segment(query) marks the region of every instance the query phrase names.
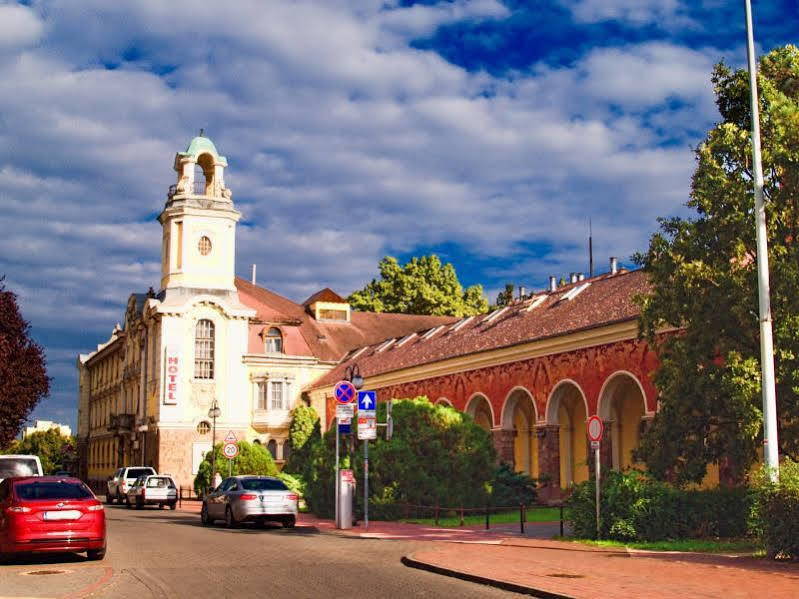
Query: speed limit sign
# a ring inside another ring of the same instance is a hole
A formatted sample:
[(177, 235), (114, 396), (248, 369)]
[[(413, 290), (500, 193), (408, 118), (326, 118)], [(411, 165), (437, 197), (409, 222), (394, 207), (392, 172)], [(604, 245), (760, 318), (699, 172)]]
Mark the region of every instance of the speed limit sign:
[(602, 440), (604, 426), (602, 421), (599, 416), (594, 415), (590, 417), (587, 423), (587, 431), (588, 437), (591, 442), (598, 442)]
[(223, 447), (223, 452), (224, 456), (228, 459), (232, 459), (237, 456), (239, 451), (237, 443), (225, 443)]

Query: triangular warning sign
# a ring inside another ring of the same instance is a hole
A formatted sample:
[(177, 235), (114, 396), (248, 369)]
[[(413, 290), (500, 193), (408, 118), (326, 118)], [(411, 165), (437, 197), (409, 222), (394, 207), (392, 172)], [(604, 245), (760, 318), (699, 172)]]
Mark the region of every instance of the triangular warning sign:
[(234, 431), (229, 431), (228, 435), (225, 437), (224, 441), (227, 443), (234, 443), (238, 440), (233, 432)]

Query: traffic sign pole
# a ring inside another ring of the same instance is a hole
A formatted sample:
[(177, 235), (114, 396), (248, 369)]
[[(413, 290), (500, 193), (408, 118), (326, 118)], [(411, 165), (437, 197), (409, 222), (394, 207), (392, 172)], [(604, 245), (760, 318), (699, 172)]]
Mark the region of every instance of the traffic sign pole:
[(365, 530), (368, 531), (369, 524), (368, 513), (368, 480), (369, 468), (368, 447), (369, 441), (364, 439), (364, 513)]
[(339, 464), (339, 429), (338, 418), (336, 418), (335, 428), (336, 430), (336, 444), (335, 467), (335, 524), (337, 528), (340, 528), (340, 516), (339, 518), (340, 510), (340, 497)]
[(600, 483), (601, 475), (600, 452), (600, 443), (603, 436), (604, 426), (600, 416), (594, 415), (587, 420), (587, 434), (595, 453), (595, 483), (596, 487), (595, 492), (596, 520), (596, 525), (597, 539), (600, 539)]
[(596, 505), (596, 525), (597, 539), (600, 539), (600, 476), (601, 478), (600, 470), (601, 466), (600, 461), (600, 452), (599, 443), (597, 443), (595, 450), (595, 461), (596, 497), (595, 501)]

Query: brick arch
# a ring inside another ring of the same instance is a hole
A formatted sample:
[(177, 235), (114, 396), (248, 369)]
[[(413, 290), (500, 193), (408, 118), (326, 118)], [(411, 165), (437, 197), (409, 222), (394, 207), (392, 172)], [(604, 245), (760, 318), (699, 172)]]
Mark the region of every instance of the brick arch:
[(513, 421), (512, 423), (513, 414), (519, 400), (517, 392), (521, 392), (528, 397), (533, 407), (534, 423), (539, 421), (538, 407), (532, 393), (524, 386), (517, 385), (508, 391), (502, 406), (500, 413), (500, 421), (499, 426), (505, 429), (513, 429)]
[(647, 404), (647, 397), (646, 392), (641, 382), (636, 375), (631, 372), (624, 370), (618, 370), (606, 378), (599, 392), (597, 404), (596, 414), (604, 420), (608, 419), (610, 407), (610, 403), (616, 386), (624, 380), (632, 380), (635, 384), (640, 392), (643, 403), (643, 410), (645, 415), (649, 415), (653, 413), (649, 408)]
[(491, 422), (490, 424), (491, 428), (496, 427), (496, 417), (493, 405), (486, 394), (481, 392), (475, 392), (470, 397), (463, 411), (474, 418), (479, 408), (480, 402), (482, 400), (488, 408)]
[(557, 414), (560, 402), (567, 387), (575, 387), (583, 400), (585, 412), (587, 417), (592, 413), (589, 409), (589, 404), (585, 393), (582, 387), (575, 381), (571, 379), (563, 379), (554, 386), (547, 399), (545, 415), (546, 419), (546, 423), (551, 425), (558, 424), (558, 418)]

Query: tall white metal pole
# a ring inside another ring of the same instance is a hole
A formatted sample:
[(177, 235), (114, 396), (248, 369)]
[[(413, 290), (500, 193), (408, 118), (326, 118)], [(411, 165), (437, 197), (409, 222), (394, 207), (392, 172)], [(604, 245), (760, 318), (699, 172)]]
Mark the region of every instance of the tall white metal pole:
[(336, 528), (341, 528), (340, 519), (340, 492), (339, 469), (339, 422), (337, 417), (336, 417), (334, 426), (336, 427), (336, 444), (335, 467), (335, 524)]
[(767, 231), (763, 187), (764, 183), (761, 158), (759, 119), (759, 107), (756, 78), (757, 66), (755, 61), (751, 5), (750, 0), (744, 0), (746, 16), (747, 40), (747, 54), (750, 90), (752, 129), (752, 144), (754, 191), (757, 228), (757, 255), (759, 306), (763, 416), (764, 442), (764, 461), (772, 481), (778, 479), (779, 464), (774, 364), (768, 263)]

